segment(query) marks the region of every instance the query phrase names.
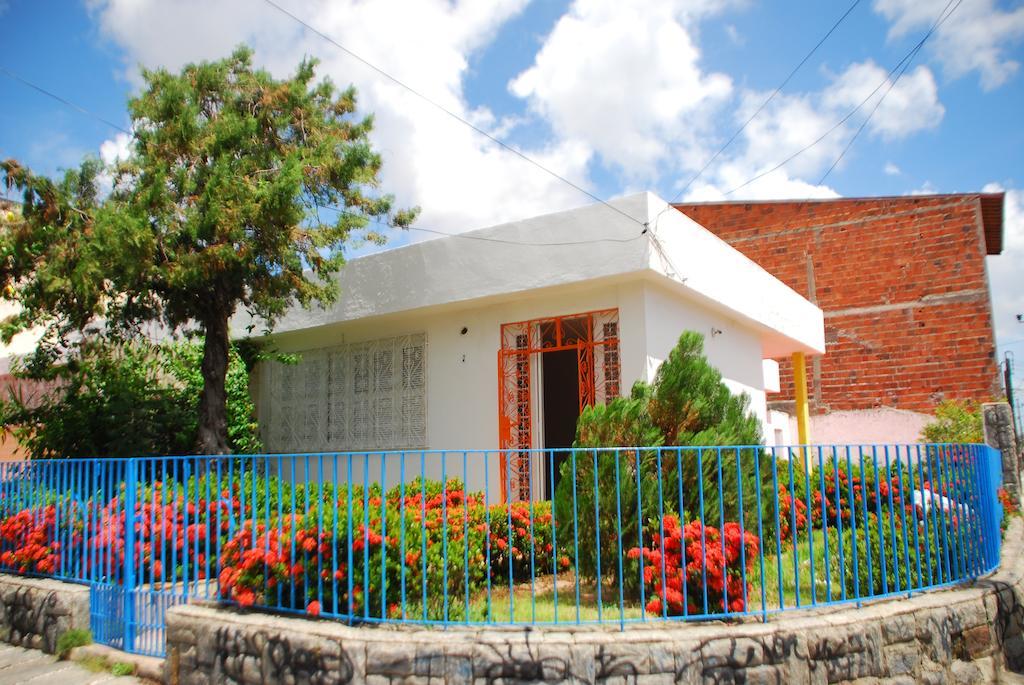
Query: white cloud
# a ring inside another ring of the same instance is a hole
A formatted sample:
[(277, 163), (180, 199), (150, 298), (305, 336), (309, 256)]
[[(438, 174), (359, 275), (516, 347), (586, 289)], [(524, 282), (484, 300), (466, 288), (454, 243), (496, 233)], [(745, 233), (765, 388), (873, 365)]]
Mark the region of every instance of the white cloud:
[(660, 164), (697, 166), (703, 154), (704, 143), (713, 123), (712, 114), (732, 92), (731, 79), (724, 74), (703, 72), (694, 33), (695, 18), (722, 4), (657, 0), (645, 3), (624, 3), (617, 0), (576, 0), (567, 14), (561, 17), (537, 54), (534, 63), (509, 83), (510, 92), (528, 100), (531, 110), (549, 121), (557, 136), (584, 144), (595, 150), (606, 164), (619, 167), (632, 177), (655, 178)]
[(118, 162), (127, 160), (131, 153), (132, 137), (124, 133), (119, 133), (112, 139), (105, 140), (101, 145), (99, 151), (101, 160), (108, 165), (112, 165)]
[[(889, 91), (867, 126), (867, 134), (886, 140), (902, 138), (936, 126), (945, 114), (931, 73), (925, 66), (909, 72), (889, 90), (888, 74), (872, 61), (851, 64), (818, 92), (780, 94), (749, 123), (736, 143), (708, 173), (706, 177), (687, 192), (688, 199), (763, 199), (836, 196), (836, 191), (828, 185), (810, 183), (803, 179), (821, 176), (840, 157), (860, 124), (883, 95)], [(735, 115), (735, 124), (744, 123), (768, 97), (768, 92), (745, 91)], [(871, 96), (855, 115), (837, 127), (837, 122)], [(780, 169), (766, 173), (791, 156), (791, 161)], [(846, 163), (854, 154), (847, 153), (840, 164)], [(761, 174), (765, 176), (745, 185), (748, 180)]]
[[(1007, 48), (1024, 37), (1024, 5), (1005, 11), (997, 6), (996, 0), (973, 0), (958, 4), (956, 12), (938, 28), (929, 40), (930, 48), (941, 62), (946, 73), (953, 79), (977, 70), (984, 90), (990, 90), (999, 87), (1012, 77), (1019, 67), (1019, 63), (1007, 56)], [(892, 23), (889, 32), (890, 38), (899, 38), (918, 31), (923, 35), (933, 24), (947, 5), (947, 0), (875, 0), (874, 9)]]
[[(740, 125), (767, 97), (769, 93), (749, 90), (735, 93), (730, 76), (705, 70), (696, 36), (699, 19), (717, 8), (709, 3), (694, 9), (690, 3), (662, 0), (640, 6), (608, 0), (576, 0), (546, 39), (533, 64), (510, 82), (510, 92), (527, 100), (532, 111), (548, 122), (559, 139), (574, 141), (593, 149), (603, 163), (625, 172), (626, 182), (679, 179), (679, 184), (708, 159), (727, 130), (722, 111), (736, 97), (735, 124)], [(735, 195), (735, 199), (795, 193), (829, 197), (835, 190), (801, 180), (821, 173), (837, 159), (860, 122), (885, 95), (868, 126), (869, 134), (889, 141), (937, 126), (945, 114), (931, 70), (921, 65), (892, 85), (881, 67), (869, 60), (850, 65), (819, 92), (778, 95), (748, 126), (737, 141), (687, 194), (706, 198), (722, 194), (770, 168), (802, 148), (811, 146), (782, 169), (750, 184)], [(874, 91), (874, 95), (853, 118), (819, 141), (842, 117)]]
[(884, 166), (883, 171), (886, 175), (895, 176), (900, 175), (902, 172), (900, 168), (895, 164), (891, 162), (887, 162)]
[(937, 189), (929, 180), (925, 180), (921, 186), (906, 192), (905, 194), (913, 196), (922, 195), (933, 195), (938, 193)]
[(1024, 281), (1020, 278), (1024, 270), (1024, 189), (1004, 189), (1000, 183), (989, 183), (983, 188), (983, 192), (996, 192), (1005, 190), (1003, 251), (1001, 255), (987, 257), (987, 264), (993, 303), (993, 313), (997, 342), (1003, 343), (1024, 338), (1024, 324), (1017, 322), (1016, 315), (1024, 313)]
[(827, 185), (816, 185), (791, 176), (783, 169), (777, 170), (758, 179), (732, 195), (724, 194), (744, 181), (748, 178), (742, 167), (728, 166), (719, 174), (720, 182), (697, 182), (687, 191), (684, 200), (694, 202), (706, 201), (796, 199), (823, 198), (839, 197), (839, 192)]
[[(287, 0), (285, 7), (328, 35), (461, 116), (502, 138), (527, 121), (551, 126), (552, 138), (523, 152), (581, 186), (591, 188), (589, 174), (598, 162), (612, 170), (616, 189), (664, 186), (669, 178), (676, 188), (707, 160), (733, 126), (745, 121), (768, 93), (736, 89), (729, 75), (708, 71), (702, 62), (698, 33), (703, 19), (744, 0), (656, 0), (640, 5), (609, 0), (576, 0), (544, 39), (531, 64), (509, 82), (510, 91), (527, 102), (527, 116), (497, 116), (491, 109), (469, 105), (463, 88), (472, 55), (487, 46), (505, 23), (521, 11), (528, 0), (498, 0), (483, 4), (469, 0), (375, 1)], [(102, 34), (124, 51), (125, 77), (139, 85), (138, 65), (176, 70), (187, 62), (222, 57), (241, 42), (254, 46), (256, 63), (283, 77), (307, 54), (321, 58), (320, 72), (342, 86), (352, 83), (358, 88), (361, 111), (375, 113), (373, 141), (384, 157), (382, 184), (403, 206), (422, 205), (421, 226), (444, 230), (461, 230), (587, 203), (588, 198), (413, 96), (267, 5), (239, 0), (162, 2), (158, 0), (86, 0)], [(817, 139), (886, 76), (871, 60), (850, 65), (819, 91), (779, 95), (689, 191), (687, 196), (718, 197)], [(891, 141), (937, 125), (944, 113), (930, 69), (919, 67), (907, 73), (879, 108), (865, 135)], [(833, 187), (811, 183), (838, 157), (861, 119), (855, 117), (790, 164), (748, 185), (730, 199), (836, 195)], [(113, 158), (122, 152), (115, 137), (103, 153)]]
[[(460, 230), (586, 203), (588, 198), (476, 133), (386, 79), (265, 4), (240, 0), (164, 2), (157, 0), (90, 0), (90, 7), (103, 35), (123, 49), (125, 65), (161, 66), (175, 71), (188, 62), (222, 57), (242, 42), (254, 47), (256, 62), (281, 77), (291, 73), (302, 58), (310, 54), (322, 60), (318, 71), (343, 87), (351, 83), (358, 89), (361, 110), (375, 115), (374, 143), (383, 155), (382, 185), (402, 206), (421, 205), (421, 225), (442, 230)], [(464, 100), (463, 83), (472, 53), (488, 44), (502, 24), (521, 10), (527, 0), (497, 0), (493, 2), (430, 0), (414, 3), (317, 0), (305, 3), (287, 2), (284, 6), (316, 28), (454, 112), (484, 128), (504, 134), (516, 121), (496, 118), (487, 108), (472, 109)], [(548, 146), (525, 151), (557, 172), (585, 186), (589, 150), (575, 142), (558, 141)], [(139, 82), (134, 66), (124, 72), (135, 84)], [(365, 27), (387, 27), (372, 32)]]
[(857, 115), (866, 117), (878, 105), (868, 125), (869, 130), (888, 140), (900, 138), (919, 131), (936, 127), (943, 118), (945, 109), (938, 99), (938, 91), (932, 72), (926, 66), (920, 66), (903, 74), (895, 84), (887, 77), (887, 71), (869, 59), (862, 63), (852, 64), (834, 80), (824, 92), (823, 101), (826, 106), (838, 111), (855, 107), (870, 96)]

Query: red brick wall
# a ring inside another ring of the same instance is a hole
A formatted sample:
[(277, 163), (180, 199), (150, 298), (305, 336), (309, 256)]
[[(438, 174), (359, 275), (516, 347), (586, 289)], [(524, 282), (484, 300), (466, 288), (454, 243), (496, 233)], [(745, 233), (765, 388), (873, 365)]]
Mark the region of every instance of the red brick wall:
[[(812, 201), (678, 205), (680, 210), (734, 246), (805, 297), (816, 301), (825, 313), (827, 354), (808, 367), (809, 391), (814, 412), (871, 408), (880, 405), (929, 413), (942, 398), (986, 400), (1001, 395), (984, 258), (985, 252), (978, 195), (942, 196)], [(783, 392), (769, 399), (792, 399), (792, 374), (787, 361), (781, 364)]]

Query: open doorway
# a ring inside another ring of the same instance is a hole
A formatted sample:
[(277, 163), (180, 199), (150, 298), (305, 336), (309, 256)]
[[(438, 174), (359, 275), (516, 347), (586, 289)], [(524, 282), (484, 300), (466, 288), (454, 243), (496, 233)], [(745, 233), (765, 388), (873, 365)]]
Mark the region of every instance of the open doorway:
[(582, 407), (603, 403), (619, 394), (619, 347), (618, 310), (611, 309), (501, 324), (501, 348), (498, 353), (498, 422), (500, 454), (501, 493), (503, 501), (525, 501), (551, 497), (555, 489), (561, 464), (545, 460), (539, 464), (532, 451), (539, 448), (570, 448), (575, 438), (575, 427)]
[[(576, 424), (580, 413), (579, 400), (579, 374), (577, 349), (545, 352), (541, 354), (543, 431), (543, 447), (547, 449), (570, 448), (575, 438)], [(568, 453), (545, 454), (544, 472), (545, 498), (552, 499), (560, 477), (560, 468)]]

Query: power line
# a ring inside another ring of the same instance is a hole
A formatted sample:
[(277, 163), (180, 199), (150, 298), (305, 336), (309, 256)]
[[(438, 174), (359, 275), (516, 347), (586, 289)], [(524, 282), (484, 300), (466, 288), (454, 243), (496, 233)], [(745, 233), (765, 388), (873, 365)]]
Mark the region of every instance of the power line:
[[(641, 232), (630, 238), (600, 238), (582, 241), (541, 242), (517, 241), (447, 232), (418, 226), (400, 227), (387, 223), (373, 222), (395, 229), (408, 229), (443, 236), (505, 244), (542, 247), (571, 246), (601, 242), (624, 243), (632, 242), (647, 233), (647, 225), (600, 198), (591, 195), (594, 199), (643, 227)], [(119, 131), (132, 136), (131, 132), (60, 96), (23, 79), (0, 66), (0, 72), (62, 103)], [(21, 205), (26, 204), (22, 201), (5, 195), (0, 199)], [(345, 213), (347, 211), (327, 204), (326, 208)], [(490, 135), (480, 131), (485, 135)]]
[(400, 87), (491, 141), (581, 193), (611, 209), (632, 221), (642, 226), (646, 224), (540, 163), (511, 145), (505, 142), (397, 78), (310, 24), (281, 6), (273, 0), (264, 0), (264, 2), (301, 25), (313, 33)]
[(132, 135), (130, 131), (81, 106), (62, 97), (12, 72), (4, 67), (0, 66), (0, 72), (9, 78), (37, 91), (67, 106), (112, 128), (129, 135)]
[[(648, 234), (646, 227), (640, 233), (628, 238), (615, 238), (607, 237), (576, 241), (556, 241), (548, 242), (520, 241), (483, 236), (479, 236), (466, 233), (454, 233), (418, 226), (401, 227), (382, 220), (370, 218), (333, 205), (319, 205), (321, 209), (326, 209), (355, 218), (364, 218), (376, 225), (397, 230), (404, 230), (417, 231), (447, 237), (519, 246), (542, 247), (577, 246), (604, 242), (625, 244), (633, 242)], [(0, 200), (8, 201), (15, 204), (24, 205), (24, 201), (13, 198), (0, 196)]]
[[(313, 32), (420, 98), (484, 136), (559, 180), (641, 226), (645, 229), (638, 237), (646, 232), (647, 224), (549, 169), (518, 150), (427, 97), (351, 51), (270, 0), (264, 0), (282, 12), (292, 18)], [(130, 131), (77, 104), (27, 80), (1, 66), (0, 72), (13, 79), (75, 110), (125, 134), (132, 135)], [(473, 237), (473, 239), (521, 245), (554, 246), (583, 244), (594, 241), (539, 243), (531, 243), (512, 241), (504, 241), (494, 238)], [(470, 237), (419, 227), (407, 227), (416, 230), (447, 236)], [(599, 239), (596, 241), (623, 242), (633, 241), (636, 237), (628, 239)]]
[(746, 120), (731, 136), (686, 183), (670, 201), (669, 206), (678, 200), (685, 192), (736, 139), (759, 114), (768, 106), (796, 74), (836, 30), (858, 5), (862, 0), (855, 0), (825, 34), (791, 71), (769, 96)]
[(821, 185), (841, 161), (870, 121), (882, 103), (908, 69), (927, 38), (957, 10), (963, 0), (958, 0), (946, 16), (941, 15), (934, 25), (911, 53), (910, 57), (904, 65), (895, 79), (890, 82), (889, 86), (879, 99), (850, 140), (832, 164), (819, 180), (817, 185)]
[[(818, 138), (814, 141), (795, 152), (782, 161), (771, 168), (752, 177), (725, 193), (726, 196), (730, 195), (758, 180), (780, 169), (797, 157), (817, 145), (856, 114), (891, 78), (905, 63), (909, 63), (936, 29), (952, 15), (952, 11), (946, 13), (955, 0), (949, 0), (936, 22), (914, 47), (891, 69), (883, 80), (855, 107)], [(963, 0), (957, 0), (957, 8)]]
[(547, 242), (519, 241), (475, 235), (471, 233), (454, 233), (418, 226), (400, 227), (385, 221), (370, 218), (333, 205), (322, 205), (322, 207), (348, 216), (366, 218), (372, 223), (392, 229), (418, 231), (445, 237), (521, 246), (544, 247), (573, 246), (584, 245), (603, 242), (616, 243), (629, 243), (649, 234), (646, 227), (640, 233), (628, 238), (598, 238), (576, 241), (561, 241)]

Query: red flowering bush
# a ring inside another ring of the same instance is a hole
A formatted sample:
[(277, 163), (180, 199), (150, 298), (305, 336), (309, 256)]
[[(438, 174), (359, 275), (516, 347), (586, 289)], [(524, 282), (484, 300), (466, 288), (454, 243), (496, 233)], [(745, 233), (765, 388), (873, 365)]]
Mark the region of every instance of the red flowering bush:
[[(514, 502), (510, 506), (496, 505), (490, 508), (490, 535), (489, 539), (492, 583), (507, 584), (511, 575), (512, 583), (526, 581), (532, 577), (566, 570), (571, 567), (570, 557), (555, 548), (552, 507), (550, 502)], [(562, 527), (566, 535), (571, 535), (571, 528)]]
[[(130, 518), (134, 527), (136, 576), (141, 583), (156, 584), (202, 580), (213, 574), (215, 555), (211, 553), (217, 542), (217, 535), (228, 531), (230, 520), (238, 518), (241, 507), (237, 497), (231, 498), (229, 489), (223, 490), (218, 502), (216, 489), (210, 491), (211, 499), (198, 495), (205, 492), (195, 480), (185, 485), (157, 481), (137, 489), (135, 507)], [(127, 515), (124, 489), (122, 485), (120, 493), (102, 506), (89, 505), (86, 515), (92, 533), (86, 537), (83, 573), (93, 569), (93, 575), (108, 576), (114, 582), (121, 582), (126, 549)]]
[[(806, 532), (808, 523), (807, 508), (803, 499), (793, 497), (783, 484), (779, 489), (779, 534), (781, 542), (784, 547), (794, 544), (791, 536), (794, 530), (799, 534)], [(795, 530), (793, 527), (795, 522)]]
[[(60, 565), (62, 543), (68, 560), (63, 571), (68, 577), (106, 581), (117, 584), (124, 582), (128, 520), (134, 528), (135, 548), (132, 556), (136, 581), (147, 584), (202, 580), (211, 574), (216, 559), (213, 551), (218, 543), (218, 531), (227, 532), (229, 519), (240, 517), (238, 497), (232, 503), (226, 488), (219, 502), (212, 489), (210, 500), (197, 495), (203, 489), (193, 480), (187, 484), (155, 482), (136, 489), (134, 510), (127, 513), (125, 485), (121, 485), (110, 499), (81, 502), (68, 494), (53, 497), (54, 504), (35, 510), (26, 509), (7, 516), (0, 524), (0, 538), (3, 544), (0, 566), (20, 572), (56, 573)], [(59, 517), (61, 532), (59, 537), (55, 526)]]
[[(819, 530), (850, 526), (852, 521), (864, 521), (865, 511), (869, 515), (888, 514), (891, 496), (893, 513), (899, 514), (901, 507), (908, 514), (913, 514), (913, 501), (903, 495), (903, 488), (909, 486), (909, 473), (899, 471), (895, 465), (890, 468), (890, 477), (886, 480), (883, 470), (877, 470), (869, 463), (862, 469), (852, 464), (849, 470), (843, 463), (826, 462), (819, 473), (805, 474), (802, 465), (795, 464), (792, 493), (784, 482), (778, 489), (779, 540), (783, 548), (788, 548), (801, 538), (805, 539), (809, 529)], [(925, 483), (920, 487), (927, 489), (929, 484)]]
[[(128, 494), (122, 484), (110, 498), (81, 502), (69, 493), (44, 510), (23, 510), (0, 520), (0, 566), (19, 572), (54, 573), (60, 559), (54, 520), (60, 518), (74, 563), (65, 571), (69, 576), (123, 583), (126, 559), (131, 559), (137, 582), (156, 585), (203, 580), (216, 575), (222, 596), (244, 605), (260, 605), (377, 617), (402, 615), (401, 598), (405, 594), (407, 614), (415, 618), (460, 618), (488, 581), (498, 586), (513, 583), (569, 566), (569, 560), (555, 554), (550, 504), (539, 502), (487, 507), (482, 493), (468, 493), (460, 482), (414, 481), (385, 493), (377, 486), (291, 485), (280, 480), (255, 477), (250, 472), (240, 477), (213, 473), (179, 482), (168, 479), (137, 487), (134, 508), (127, 512)], [(127, 548), (129, 526), (133, 526), (134, 554)]]
[(1020, 515), (1020, 508), (1016, 499), (1004, 488), (1001, 487), (997, 489), (997, 497), (1003, 508), (1003, 517), (1000, 523), (1001, 530), (1004, 534), (1008, 526), (1011, 518)]
[(676, 515), (666, 515), (662, 520), (660, 529), (651, 538), (647, 547), (630, 549), (628, 556), (632, 559), (643, 559), (643, 579), (647, 597), (646, 611), (655, 615), (678, 616), (707, 613), (726, 613), (741, 612), (746, 609), (745, 596), (751, 592), (751, 585), (743, 583), (744, 561), (747, 574), (751, 573), (759, 553), (758, 537), (750, 532), (742, 532), (738, 523), (728, 521), (721, 531), (696, 520), (682, 527)]
[[(220, 582), (221, 595), (246, 607), (256, 604), (318, 612), (325, 611), (373, 618), (402, 617), (401, 596), (406, 596), (406, 617), (417, 619), (465, 618), (468, 598), (474, 600), (489, 578), (494, 585), (508, 584), (510, 568), (513, 582), (530, 577), (532, 550), (534, 574), (550, 573), (554, 562), (550, 504), (534, 503), (531, 527), (529, 503), (486, 507), (482, 493), (467, 493), (458, 479), (443, 483), (418, 480), (382, 493), (378, 486), (345, 488), (335, 494), (326, 486), (317, 501), (310, 504), (305, 515), (270, 516), (269, 525), (244, 523), (222, 548)], [(563, 569), (569, 565), (567, 557), (559, 561)]]
[(54, 574), (60, 562), (60, 543), (55, 539), (56, 509), (52, 504), (38, 509), (24, 509), (5, 519), (0, 525), (0, 538), (4, 550), (0, 555), (0, 563), (3, 567), (22, 573)]
[(1013, 496), (1004, 488), (1002, 487), (997, 489), (997, 497), (1003, 508), (1004, 516), (1007, 517), (1015, 515), (1019, 513), (1019, 507)]

